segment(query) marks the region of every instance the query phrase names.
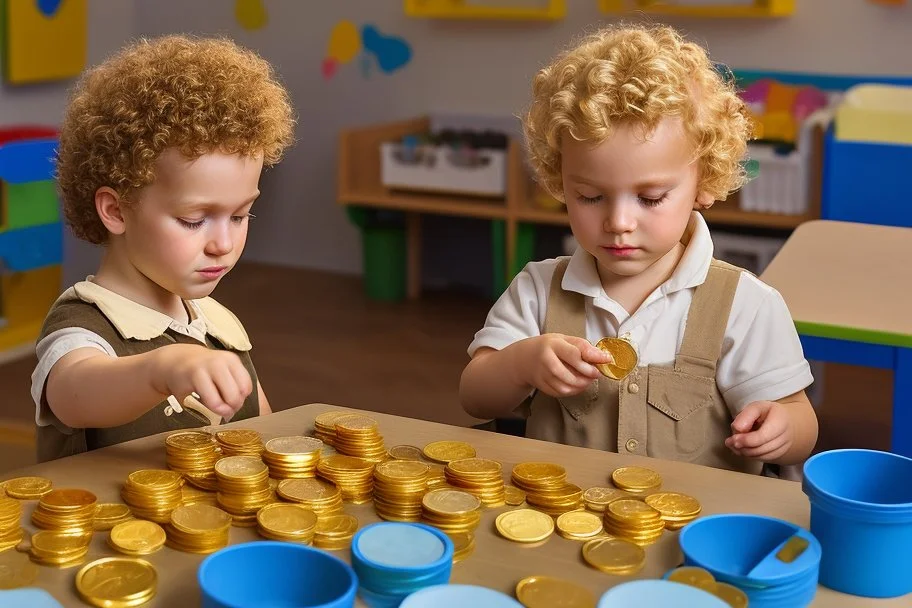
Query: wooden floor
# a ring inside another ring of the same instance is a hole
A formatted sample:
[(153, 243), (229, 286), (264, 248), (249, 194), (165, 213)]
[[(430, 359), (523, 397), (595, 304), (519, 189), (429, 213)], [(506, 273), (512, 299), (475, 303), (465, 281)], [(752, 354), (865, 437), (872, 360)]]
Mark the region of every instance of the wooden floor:
[[(215, 296), (242, 319), (254, 345), (253, 357), (260, 379), (273, 407), (279, 410), (310, 402), (324, 402), (459, 425), (478, 423), (461, 411), (458, 402), (458, 379), (467, 359), (466, 348), (483, 322), (491, 301), (470, 295), (432, 293), (415, 302), (377, 303), (365, 298), (359, 278), (291, 268), (242, 263), (222, 282)], [(892, 377), (888, 372), (832, 364), (826, 366), (824, 402), (819, 409), (822, 434), (817, 448), (858, 447), (888, 449)], [(20, 429), (29, 429), (35, 414), (29, 391), (34, 356), (0, 366), (0, 472), (32, 462), (32, 455)]]

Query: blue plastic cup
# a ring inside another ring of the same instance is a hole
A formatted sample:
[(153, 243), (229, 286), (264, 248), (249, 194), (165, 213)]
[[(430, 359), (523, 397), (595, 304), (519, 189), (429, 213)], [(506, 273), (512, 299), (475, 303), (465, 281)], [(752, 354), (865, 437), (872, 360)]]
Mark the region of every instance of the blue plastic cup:
[(226, 547), (203, 560), (198, 571), (198, 581), (202, 591), (202, 608), (247, 608), (251, 606), (281, 606), (285, 608), (353, 608), (358, 584), (356, 575), (348, 564), (324, 551), (301, 544), (271, 541), (258, 541)]
[(912, 543), (912, 459), (891, 453), (871, 450), (848, 449), (822, 452), (809, 459), (804, 466), (803, 490), (810, 500), (810, 527), (823, 549), (819, 576), (821, 584), (832, 589), (853, 595), (876, 598), (897, 597), (912, 592), (912, 561), (906, 556)]

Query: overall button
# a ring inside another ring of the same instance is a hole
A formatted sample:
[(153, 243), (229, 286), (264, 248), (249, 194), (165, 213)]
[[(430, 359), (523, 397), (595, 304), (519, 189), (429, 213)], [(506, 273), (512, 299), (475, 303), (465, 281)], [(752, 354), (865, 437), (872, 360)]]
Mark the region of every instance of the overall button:
[(632, 382), (628, 384), (628, 391), (633, 394), (637, 394), (639, 391), (639, 386), (636, 382)]
[(639, 445), (639, 442), (635, 439), (629, 439), (626, 443), (626, 449), (631, 452), (632, 452), (636, 451)]

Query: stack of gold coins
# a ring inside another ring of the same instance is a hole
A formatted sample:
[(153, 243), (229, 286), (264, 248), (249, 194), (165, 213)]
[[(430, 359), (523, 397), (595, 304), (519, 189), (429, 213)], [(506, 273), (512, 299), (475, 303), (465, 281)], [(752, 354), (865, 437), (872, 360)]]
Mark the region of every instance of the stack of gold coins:
[(352, 539), (359, 526), (358, 521), (354, 516), (346, 514), (335, 514), (318, 518), (313, 541), (315, 547), (327, 550), (340, 550), (349, 547)]
[(615, 488), (597, 487), (591, 487), (584, 491), (582, 498), (586, 508), (597, 513), (604, 513), (610, 503), (616, 500), (627, 498), (632, 498), (631, 494)]
[(232, 516), (219, 508), (203, 504), (197, 504), (186, 506), (180, 506), (171, 513), (171, 521), (166, 530), (167, 537), (166, 544), (170, 547), (181, 551), (200, 554), (208, 554), (227, 546), (229, 541), (229, 532), (232, 522)]
[(423, 454), (425, 458), (434, 462), (442, 464), (446, 464), (452, 461), (470, 458), (474, 458), (476, 454), (475, 448), (466, 443), (458, 441), (446, 441), (438, 441), (427, 444), (423, 449)]
[(421, 461), (423, 457), (421, 449), (410, 445), (397, 445), (388, 449), (388, 454), (389, 458), (399, 460)]
[(49, 530), (42, 530), (32, 535), (29, 553), (32, 561), (41, 565), (52, 566), (60, 568), (67, 568), (82, 563), (87, 555), (92, 535), (91, 533), (74, 533), (69, 531)]
[(549, 491), (562, 486), (566, 483), (566, 470), (560, 465), (538, 462), (518, 463), (513, 469), (511, 475), (512, 484), (523, 490), (528, 494), (543, 491)]
[(323, 442), (312, 437), (296, 436), (274, 438), (266, 442), (262, 456), (263, 462), (269, 467), (269, 476), (275, 479), (310, 478), (315, 477), (316, 466), (320, 459)]
[(207, 504), (211, 506), (217, 506), (217, 496), (215, 492), (205, 491), (185, 484), (181, 489), (182, 498), (181, 503), (183, 505), (198, 504)]
[(166, 541), (166, 534), (164, 529), (156, 523), (144, 520), (131, 520), (115, 525), (111, 530), (107, 542), (111, 548), (121, 553), (132, 556), (148, 555), (160, 550)]
[(645, 497), (645, 503), (658, 511), (665, 524), (666, 529), (673, 530), (679, 529), (695, 519), (700, 513), (702, 509), (700, 503), (694, 498), (683, 494), (671, 492), (658, 492)]
[(47, 493), (40, 498), (37, 506), (33, 512), (31, 518), (32, 523), (36, 526), (44, 529), (71, 532), (75, 534), (87, 533), (91, 536), (93, 525), (96, 502), (96, 496), (89, 491), (78, 489), (57, 489)]
[(285, 500), (296, 503), (313, 512), (320, 517), (341, 513), (343, 509), (343, 502), (340, 490), (333, 483), (318, 479), (292, 479), (280, 481), (276, 491), (277, 495)]
[(373, 485), (373, 475), (374, 463), (363, 459), (352, 456), (339, 454), (320, 460), (317, 466), (317, 473), (322, 478), (333, 482), (341, 491), (343, 500), (357, 504), (363, 504), (371, 500)]
[(259, 457), (263, 451), (264, 447), (260, 434), (256, 431), (248, 429), (232, 429), (215, 432), (215, 437), (223, 456), (252, 456)]
[(430, 466), (427, 481), (427, 485), (428, 489), (433, 489), (441, 487), (448, 487), (447, 480), (445, 474), (445, 468), (439, 466), (433, 465)]
[(464, 560), (470, 556), (474, 551), (475, 547), (475, 538), (473, 533), (469, 532), (448, 533), (448, 535), (454, 544), (453, 562), (456, 563)]
[(52, 490), (52, 482), (46, 478), (30, 476), (11, 479), (3, 482), (3, 487), (8, 497), (20, 500), (37, 500)]
[(217, 505), (232, 516), (233, 524), (237, 526), (250, 527), (256, 525), (256, 512), (272, 500), (272, 495), (269, 485), (268, 468), (259, 457), (249, 456), (231, 456), (220, 459), (215, 466), (218, 482)]
[(116, 557), (107, 557), (93, 561), (82, 568), (76, 575), (75, 584), (78, 594), (83, 601), (91, 605), (106, 608), (132, 606), (138, 606), (147, 602), (155, 596), (157, 587), (157, 575), (154, 567), (146, 560)]
[(462, 489), (477, 496), (485, 507), (497, 507), (505, 505), (505, 488), (502, 473), (502, 467), (500, 463), (492, 460), (477, 458), (469, 458), (450, 461), (445, 468), (445, 477), (450, 486)]
[(661, 476), (656, 472), (648, 468), (633, 466), (617, 468), (612, 472), (611, 479), (616, 487), (629, 493), (636, 495), (645, 495), (656, 491), (661, 487), (662, 481)]
[(167, 465), (169, 469), (182, 473), (188, 482), (204, 490), (215, 490), (217, 485), (214, 470), (215, 462), (222, 456), (219, 451), (218, 446), (209, 432), (191, 430), (172, 433), (166, 439), (165, 444)]
[(515, 542), (527, 544), (535, 544), (540, 543), (548, 539), (554, 531), (555, 527), (554, 519), (543, 513), (532, 509), (516, 509), (501, 513), (495, 520), (495, 526), (497, 530), (503, 537)]
[(579, 540), (583, 541), (591, 539), (602, 533), (603, 529), (603, 525), (602, 518), (595, 514), (587, 511), (580, 510), (563, 513), (556, 519), (556, 527), (558, 532), (561, 536), (570, 540)]
[(335, 424), (335, 420), (343, 416), (352, 415), (352, 412), (340, 411), (334, 411), (336, 410), (322, 413), (316, 416), (314, 422), (314, 437), (321, 440), (326, 444), (330, 446), (334, 446), (336, 437)]
[(375, 510), (380, 517), (386, 520), (393, 521), (416, 522), (420, 520), (422, 511), (422, 499), (427, 490), (427, 480), (430, 467), (425, 463), (408, 460), (391, 460), (376, 465), (374, 472), (374, 482), (373, 497)]
[(422, 522), (433, 526), (448, 534), (453, 534), (463, 532), (473, 532), (477, 527), (481, 518), (481, 500), (476, 496), (467, 492), (445, 488), (428, 491), (422, 499)]
[(23, 531), (20, 525), (22, 511), (21, 504), (15, 499), (3, 496), (0, 496), (0, 552), (18, 545), (23, 540)]
[(594, 568), (606, 573), (616, 575), (631, 575), (637, 573), (644, 567), (646, 560), (645, 550), (639, 545), (620, 538), (605, 537), (589, 540), (583, 545), (582, 554), (585, 561)]
[(181, 474), (174, 471), (166, 470), (147, 469), (133, 472), (128, 477), (121, 491), (122, 498), (129, 506), (136, 517), (160, 523), (168, 523), (172, 511), (181, 504), (182, 496), (181, 490), (182, 478)]
[(105, 531), (110, 530), (117, 524), (133, 519), (133, 515), (129, 507), (125, 504), (113, 503), (105, 503), (101, 504), (97, 504), (95, 508), (93, 523), (93, 529), (96, 531)]
[(543, 512), (555, 517), (567, 512), (578, 510), (582, 508), (582, 488), (573, 484), (565, 483), (557, 487), (547, 490), (539, 490), (535, 492), (529, 492), (526, 497), (526, 502), (530, 505)]
[(260, 509), (257, 514), (257, 529), (260, 535), (268, 539), (309, 544), (313, 542), (318, 519), (315, 513), (299, 504), (273, 503)]
[(366, 416), (352, 414), (335, 419), (335, 440), (334, 447), (339, 453), (357, 457), (373, 462), (382, 462), (388, 458), (382, 437), (379, 432), (377, 422), (373, 419)]
[(665, 523), (657, 510), (640, 500), (632, 499), (620, 499), (609, 504), (604, 515), (604, 527), (606, 532), (611, 535), (631, 541), (642, 546), (654, 543), (661, 537), (665, 527)]

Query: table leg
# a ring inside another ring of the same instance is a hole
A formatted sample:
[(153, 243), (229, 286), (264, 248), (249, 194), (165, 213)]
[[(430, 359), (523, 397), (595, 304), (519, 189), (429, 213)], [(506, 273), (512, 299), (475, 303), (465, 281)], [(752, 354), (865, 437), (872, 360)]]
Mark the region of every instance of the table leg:
[(407, 244), (407, 297), (410, 299), (416, 299), (420, 297), (421, 287), (421, 257), (422, 253), (421, 240), (421, 216), (419, 213), (411, 212), (406, 214)]
[(912, 348), (906, 348), (896, 347), (895, 352), (892, 431), (891, 442), (891, 451), (912, 458)]

